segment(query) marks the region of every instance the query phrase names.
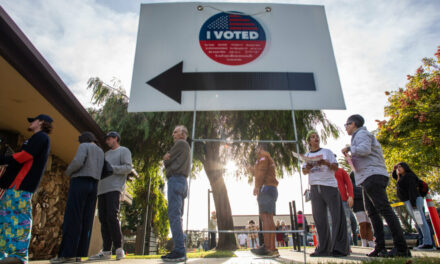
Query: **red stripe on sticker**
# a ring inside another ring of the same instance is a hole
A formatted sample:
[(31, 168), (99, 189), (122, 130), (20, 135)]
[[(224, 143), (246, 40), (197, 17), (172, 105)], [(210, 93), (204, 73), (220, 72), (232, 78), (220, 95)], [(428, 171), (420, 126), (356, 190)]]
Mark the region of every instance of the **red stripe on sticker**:
[(258, 30), (258, 28), (256, 27), (230, 27), (230, 30)]
[(238, 18), (231, 18), (228, 20), (233, 21), (242, 21), (247, 22), (245, 21), (250, 21), (250, 19)]
[(230, 26), (255, 26), (255, 24), (253, 23), (229, 23)]

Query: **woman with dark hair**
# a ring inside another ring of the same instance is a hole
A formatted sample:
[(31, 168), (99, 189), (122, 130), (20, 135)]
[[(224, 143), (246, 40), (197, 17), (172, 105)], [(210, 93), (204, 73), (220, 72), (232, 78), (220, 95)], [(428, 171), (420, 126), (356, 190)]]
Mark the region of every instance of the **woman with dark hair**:
[(51, 263), (61, 263), (74, 261), (76, 256), (76, 258), (87, 257), (97, 197), (97, 186), (101, 176), (104, 163), (104, 152), (97, 144), (97, 140), (94, 134), (90, 132), (83, 132), (79, 137), (80, 144), (77, 152), (73, 160), (66, 170), (65, 174), (71, 178), (63, 225), (63, 235), (61, 244), (57, 258), (51, 259)]
[(416, 224), (422, 232), (423, 238), (423, 244), (413, 249), (415, 250), (428, 249), (433, 249), (433, 243), (429, 227), (427, 223), (424, 211), (424, 202), (423, 198), (420, 194), (418, 187), (419, 179), (405, 162), (401, 162), (394, 166), (393, 175), (392, 173), (393, 178), (397, 181), (396, 188), (397, 186), (397, 195), (402, 202), (404, 202), (410, 215), (414, 220)]

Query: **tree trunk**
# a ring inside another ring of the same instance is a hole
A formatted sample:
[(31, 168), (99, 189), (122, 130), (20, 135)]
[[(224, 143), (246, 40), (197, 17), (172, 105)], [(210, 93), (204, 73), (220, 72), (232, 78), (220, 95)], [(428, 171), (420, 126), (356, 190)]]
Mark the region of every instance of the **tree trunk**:
[[(233, 230), (234, 228), (231, 209), (228, 195), (227, 191), (221, 171), (217, 170), (208, 170), (205, 166), (205, 169), (209, 179), (213, 195), (215, 206), (217, 218), (218, 230)], [(220, 250), (234, 250), (237, 248), (235, 236), (234, 234), (219, 233), (219, 239), (217, 249)]]
[[(206, 150), (206, 157), (203, 163), (208, 179), (209, 179), (213, 195), (217, 218), (218, 230), (234, 230), (233, 218), (226, 186), (223, 177), (223, 168), (220, 162), (219, 153), (219, 143), (208, 143)], [(236, 239), (234, 234), (219, 233), (219, 242), (218, 240), (217, 250), (233, 250), (237, 249)]]

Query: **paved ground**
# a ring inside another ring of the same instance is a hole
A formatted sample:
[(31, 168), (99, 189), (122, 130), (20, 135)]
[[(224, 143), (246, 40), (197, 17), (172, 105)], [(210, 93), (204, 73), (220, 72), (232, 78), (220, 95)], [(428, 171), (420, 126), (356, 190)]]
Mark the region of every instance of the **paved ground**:
[[(280, 252), (280, 258), (273, 259), (261, 258), (250, 253), (250, 251), (238, 251), (235, 253), (238, 257), (230, 258), (215, 258), (193, 259), (188, 259), (186, 263), (197, 264), (207, 263), (210, 264), (264, 264), (287, 263), (304, 263), (304, 253), (295, 251), (291, 249), (283, 249), (278, 251)], [(335, 263), (360, 263), (364, 260), (368, 260), (369, 258), (364, 255), (372, 250), (370, 248), (352, 247), (352, 253), (350, 256), (342, 258), (331, 258), (325, 257), (313, 258), (309, 257), (309, 254), (314, 251), (314, 248), (308, 248), (306, 256), (307, 258), (307, 263), (326, 263), (330, 262)], [(165, 263), (159, 259), (125, 259), (117, 262), (115, 260), (98, 262), (102, 264), (106, 263), (111, 264), (146, 264)], [(412, 257), (431, 257), (438, 258), (440, 264), (440, 250), (435, 251), (412, 251)], [(49, 261), (31, 261), (32, 264), (44, 264), (49, 263)], [(98, 263), (96, 262), (83, 262), (86, 263)]]

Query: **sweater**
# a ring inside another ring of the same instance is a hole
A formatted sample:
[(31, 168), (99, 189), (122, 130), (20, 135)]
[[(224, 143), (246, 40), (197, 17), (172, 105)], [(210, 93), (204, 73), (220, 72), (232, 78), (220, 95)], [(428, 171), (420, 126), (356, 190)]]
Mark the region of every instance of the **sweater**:
[(42, 175), (43, 175), (50, 150), (50, 140), (48, 134), (42, 131), (39, 131), (31, 136), (28, 140), (25, 141), (19, 151), (11, 155), (0, 155), (0, 165), (8, 165), (5, 172), (1, 178), (0, 176), (0, 188), (5, 189), (12, 189), (30, 192), (33, 193), (39, 185)]
[(190, 167), (190, 146), (186, 140), (178, 139), (180, 140), (176, 140), (173, 146), (168, 153), (170, 154), (170, 160), (164, 160), (164, 165), (166, 169), (166, 177), (169, 178), (174, 175), (181, 175), (188, 178)]
[(273, 160), (268, 152), (264, 151), (260, 151), (259, 155), (258, 155), (256, 163), (253, 170), (254, 171), (255, 181), (255, 188), (259, 190), (263, 185), (268, 186), (272, 186), (276, 187), (278, 186), (278, 182), (276, 178), (275, 167), (274, 161)]
[(388, 174), (383, 155), (382, 147), (375, 137), (364, 127), (360, 127), (362, 128), (358, 128), (352, 136), (350, 149), (352, 156), (352, 160), (355, 170), (356, 185), (361, 185), (367, 178), (373, 175), (382, 175), (388, 177)]
[[(408, 172), (401, 176), (396, 185), (398, 198), (403, 202), (410, 201), (411, 205), (416, 208), (416, 199), (421, 196), (418, 187), (419, 178), (413, 173)], [(395, 171), (393, 171), (393, 178), (397, 179), (397, 176)]]
[(339, 167), (335, 173), (335, 177), (337, 181), (338, 185), (338, 187), (341, 197), (342, 201), (347, 201), (349, 196), (350, 197), (354, 197), (353, 188), (352, 183), (348, 174), (344, 169), (340, 168)]
[(113, 174), (99, 181), (98, 186), (98, 195), (104, 194), (110, 192), (116, 191), (121, 192), (124, 190), (127, 176), (132, 170), (132, 159), (130, 150), (125, 147), (121, 146), (116, 149), (107, 151), (105, 154), (105, 158), (111, 165), (113, 169)]
[(78, 177), (91, 177), (97, 180), (100, 180), (104, 162), (104, 153), (102, 149), (93, 143), (83, 143), (79, 145), (76, 155), (66, 170), (65, 174), (73, 178)]

